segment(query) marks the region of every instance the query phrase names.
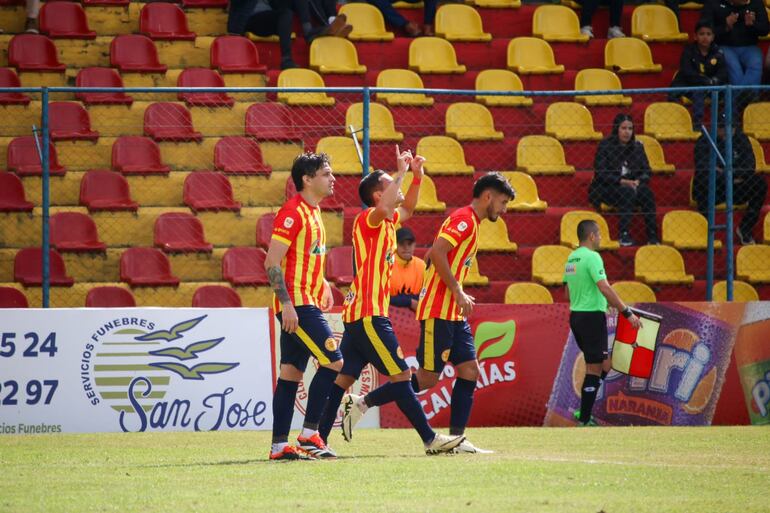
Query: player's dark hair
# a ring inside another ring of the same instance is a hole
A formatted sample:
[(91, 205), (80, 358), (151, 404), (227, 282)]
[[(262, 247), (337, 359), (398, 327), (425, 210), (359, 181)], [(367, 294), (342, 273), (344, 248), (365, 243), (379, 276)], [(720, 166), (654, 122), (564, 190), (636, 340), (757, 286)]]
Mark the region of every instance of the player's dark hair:
[(374, 206), (374, 201), (373, 194), (382, 188), (381, 177), (386, 173), (381, 170), (376, 170), (364, 177), (359, 184), (359, 196), (363, 203), (368, 207)]
[(324, 153), (317, 153), (306, 152), (296, 157), (293, 163), (291, 171), (291, 177), (297, 191), (303, 190), (303, 177), (306, 176), (314, 177), (316, 172), (321, 169), (324, 165), (330, 164), (330, 160), (328, 155)]
[(591, 233), (595, 233), (599, 231), (599, 226), (597, 222), (591, 219), (587, 219), (579, 222), (577, 226), (577, 236), (579, 241), (583, 242), (587, 240)]
[[(617, 139), (619, 131), (620, 126), (623, 122), (628, 121), (633, 124), (633, 118), (628, 114), (624, 113), (620, 113), (615, 116), (613, 122), (611, 135)], [(635, 139), (635, 128), (631, 139), (632, 143)]]
[(505, 177), (498, 172), (489, 172), (480, 178), (474, 183), (473, 190), (473, 198), (479, 198), (483, 192), (489, 189), (493, 190), (496, 192), (507, 195), (511, 200), (515, 199), (515, 191)]

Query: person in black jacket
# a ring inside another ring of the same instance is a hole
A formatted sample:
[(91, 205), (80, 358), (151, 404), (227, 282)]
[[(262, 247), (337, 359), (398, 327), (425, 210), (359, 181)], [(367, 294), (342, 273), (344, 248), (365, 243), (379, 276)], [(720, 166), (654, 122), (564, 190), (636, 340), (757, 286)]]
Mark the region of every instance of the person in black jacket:
[(629, 233), (632, 213), (636, 206), (640, 208), (645, 221), (648, 244), (658, 244), (656, 220), (656, 209), (654, 196), (648, 185), (651, 174), (649, 163), (642, 144), (635, 139), (633, 120), (629, 114), (619, 114), (614, 118), (612, 134), (599, 143), (594, 162), (595, 174), (589, 189), (589, 200), (598, 210), (602, 202), (618, 209), (619, 213), (620, 242), (621, 246), (630, 246), (635, 244)]
[(230, 0), (229, 7), (227, 29), (229, 33), (243, 35), (247, 32), (251, 32), (259, 36), (279, 35), (279, 39), (281, 55), (281, 69), (295, 68), (297, 67), (292, 58), (291, 47), (292, 13), (288, 0)]

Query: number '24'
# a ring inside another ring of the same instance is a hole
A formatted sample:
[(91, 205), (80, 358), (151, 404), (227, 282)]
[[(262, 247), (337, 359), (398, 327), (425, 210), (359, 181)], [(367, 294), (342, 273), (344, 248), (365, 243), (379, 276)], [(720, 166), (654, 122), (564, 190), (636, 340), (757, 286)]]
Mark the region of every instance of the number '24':
[[(34, 332), (24, 334), (24, 339), (28, 341), (26, 348), (21, 355), (24, 357), (36, 357), (43, 353), (48, 353), (48, 357), (53, 357), (58, 350), (56, 343), (56, 332), (49, 333), (40, 345), (40, 336)], [(0, 341), (0, 357), (10, 357), (14, 355), (16, 351), (16, 333), (4, 332)]]

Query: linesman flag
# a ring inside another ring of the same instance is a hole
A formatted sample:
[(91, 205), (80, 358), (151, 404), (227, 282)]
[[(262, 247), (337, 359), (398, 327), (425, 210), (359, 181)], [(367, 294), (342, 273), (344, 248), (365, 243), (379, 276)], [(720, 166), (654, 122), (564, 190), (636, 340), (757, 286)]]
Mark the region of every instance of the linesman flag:
[(626, 318), (619, 314), (612, 354), (612, 368), (617, 371), (632, 376), (647, 379), (651, 377), (658, 335), (662, 318), (653, 314), (633, 309), (634, 313), (640, 318), (643, 326), (639, 329), (634, 328)]

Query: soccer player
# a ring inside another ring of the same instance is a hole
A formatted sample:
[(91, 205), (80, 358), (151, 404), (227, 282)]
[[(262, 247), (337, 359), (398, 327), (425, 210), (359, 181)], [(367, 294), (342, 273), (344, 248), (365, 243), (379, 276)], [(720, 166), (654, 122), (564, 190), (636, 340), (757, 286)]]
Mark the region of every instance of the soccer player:
[(586, 372), (581, 391), (581, 408), (573, 414), (579, 425), (597, 425), (590, 417), (598, 389), (612, 366), (608, 357), (608, 338), (605, 312), (608, 302), (626, 317), (635, 328), (639, 328), (641, 324), (640, 320), (622, 301), (607, 281), (602, 259), (598, 251), (602, 239), (598, 224), (592, 220), (581, 220), (577, 227), (579, 247), (570, 254), (566, 262), (563, 280), (567, 287), (570, 303), (570, 327), (578, 346), (583, 353), (586, 365)]
[[(410, 218), (417, 202), (424, 158), (418, 156), (412, 157), (411, 152), (400, 152), (396, 145), (398, 170), (392, 177), (380, 170), (373, 172), (362, 179), (359, 188), (359, 196), (368, 208), (359, 214), (354, 221), (353, 234), (356, 274), (343, 307), (344, 334), (340, 346), (345, 362), (332, 387), (320, 429), (322, 438), (327, 439), (346, 390), (354, 383), (367, 363), (371, 363), (383, 374), (391, 381), (371, 393), (383, 404), (394, 401), (418, 432), (428, 454), (450, 452), (464, 440), (460, 435), (451, 437), (433, 432), (410, 382), (411, 372), (396, 338), (388, 316), (390, 297), (390, 279), (396, 253), (395, 225)], [(405, 198), (400, 189), (404, 176), (411, 166), (414, 178)]]
[[(319, 205), (322, 199), (333, 194), (334, 178), (328, 155), (306, 153), (296, 157), (291, 170), (291, 176), (298, 193), (286, 202), (276, 215), (265, 265), (274, 295), (274, 310), (281, 325), (280, 342), (281, 351), (280, 370), (272, 403), (274, 419), (270, 460), (286, 460), (332, 458), (337, 456), (328, 449), (318, 433), (318, 425), (332, 384), (343, 364), (342, 357), (331, 330), (322, 313), (333, 306), (331, 288), (324, 278), (326, 238)], [(288, 440), (297, 390), (311, 354), (318, 361), (319, 367), (309, 387), (305, 419), (296, 447), (288, 444)]]

